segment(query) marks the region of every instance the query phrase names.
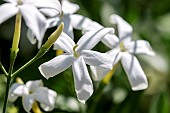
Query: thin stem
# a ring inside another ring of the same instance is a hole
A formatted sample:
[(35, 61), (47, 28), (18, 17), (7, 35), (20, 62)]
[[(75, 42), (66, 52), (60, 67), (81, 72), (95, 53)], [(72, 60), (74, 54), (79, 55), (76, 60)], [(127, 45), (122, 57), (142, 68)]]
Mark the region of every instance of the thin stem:
[(3, 113), (7, 112), (6, 111), (6, 109), (8, 98), (10, 85), (12, 72), (13, 70), (13, 68), (17, 54), (18, 53), (12, 52), (11, 51), (10, 60), (10, 65), (8, 74), (7, 79), (7, 83), (5, 97), (3, 109)]
[(39, 50), (39, 51), (35, 57), (34, 57), (24, 65), (12, 74), (12, 79), (14, 77), (23, 70), (27, 67), (33, 63), (45, 54), (45, 53), (49, 50), (43, 47)]
[(0, 61), (0, 67), (4, 73), (5, 75), (6, 78), (8, 74), (6, 70)]
[(5, 97), (3, 109), (3, 113), (5, 113), (7, 104), (8, 97), (10, 85), (11, 78), (7, 78), (7, 84), (6, 88)]

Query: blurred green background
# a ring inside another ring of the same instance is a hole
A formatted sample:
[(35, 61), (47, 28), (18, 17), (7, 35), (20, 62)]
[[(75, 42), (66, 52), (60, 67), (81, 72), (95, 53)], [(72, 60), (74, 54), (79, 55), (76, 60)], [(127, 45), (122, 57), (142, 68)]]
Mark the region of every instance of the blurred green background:
[[(70, 68), (58, 75), (48, 80), (42, 77), (37, 68), (40, 64), (51, 59), (51, 58), (55, 57), (55, 53), (52, 49), (39, 60), (27, 68), (18, 75), (25, 83), (29, 80), (33, 80), (42, 79), (45, 86), (54, 90), (58, 93), (58, 97), (56, 100), (56, 105), (55, 109), (52, 113), (170, 113), (170, 67), (170, 10), (169, 3), (170, 5), (170, 0), (71, 0), (72, 2), (76, 3), (80, 6), (80, 10), (76, 13), (86, 16), (99, 23), (106, 27), (111, 26), (108, 22), (109, 16), (115, 13), (119, 15), (132, 25), (134, 30), (132, 38), (133, 40), (142, 39), (149, 41), (154, 50), (156, 54), (156, 57), (141, 56), (137, 56), (147, 76), (149, 83), (149, 88), (143, 91), (132, 91), (125, 73), (120, 64), (116, 71), (109, 84), (106, 86), (101, 94), (98, 94), (97, 90), (100, 82), (93, 81), (95, 90), (91, 98), (87, 101), (85, 105), (77, 101), (76, 96), (74, 89), (74, 85), (73, 81), (72, 72)], [(8, 69), (9, 65), (9, 57), (13, 34), (14, 22), (15, 18), (12, 18), (0, 25), (0, 59), (5, 68)], [(20, 49), (14, 69), (15, 70), (22, 66), (24, 64), (36, 54), (38, 50), (36, 45), (31, 45), (26, 36), (27, 27), (25, 25), (23, 20), (22, 29), (21, 40), (20, 45)], [(21, 102), (21, 97), (13, 104), (9, 102), (8, 109), (8, 113), (24, 113)], [(4, 98), (5, 90), (6, 80), (2, 74), (2, 72), (0, 69), (0, 111), (1, 113)], [(44, 42), (50, 34), (56, 29), (56, 27), (48, 29), (48, 30), (44, 39)], [(104, 52), (107, 48), (100, 44), (94, 49)], [(80, 36), (80, 31), (75, 30), (75, 39), (78, 40)], [(97, 101), (96, 99), (96, 95), (100, 95)], [(0, 3), (4, 2), (1, 0)]]

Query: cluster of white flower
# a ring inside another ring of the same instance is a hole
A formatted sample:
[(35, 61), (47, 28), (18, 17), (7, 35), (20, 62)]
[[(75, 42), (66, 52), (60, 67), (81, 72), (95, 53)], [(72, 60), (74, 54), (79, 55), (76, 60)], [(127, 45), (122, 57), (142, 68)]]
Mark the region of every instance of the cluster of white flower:
[[(47, 79), (56, 75), (62, 72), (71, 66), (72, 68), (74, 78), (75, 88), (78, 100), (84, 103), (91, 96), (93, 92), (93, 85), (86, 64), (90, 65), (90, 67), (92, 74), (92, 78), (95, 80), (100, 80), (120, 61), (127, 75), (133, 90), (141, 90), (147, 88), (148, 84), (146, 76), (141, 67), (135, 55), (136, 54), (154, 55), (150, 45), (147, 41), (142, 40), (134, 41), (131, 40), (132, 31), (133, 31), (132, 27), (124, 20), (119, 16), (115, 14), (111, 15), (109, 21), (111, 24), (116, 25), (117, 36), (115, 32), (114, 28), (106, 28), (94, 21), (88, 18), (78, 14), (74, 14), (80, 7), (76, 4), (71, 3), (67, 0), (62, 0), (61, 3), (57, 0), (3, 0), (8, 2), (0, 6), (0, 23), (4, 22), (4, 21), (18, 13), (21, 13), (29, 29), (28, 32), (28, 37), (31, 43), (36, 43), (34, 36), (38, 42), (38, 47), (40, 48), (45, 33), (48, 28), (59, 25), (63, 21), (65, 26), (61, 35), (54, 44), (54, 50), (62, 50), (65, 52), (62, 54), (57, 56), (51, 60), (40, 65), (39, 69), (42, 75)], [(18, 96), (22, 96), (22, 100), (24, 108), (27, 112), (29, 112), (35, 100), (43, 104), (41, 104), (46, 111), (54, 109), (54, 101), (56, 96), (55, 92), (46, 88), (42, 87), (42, 81), (29, 81), (25, 85), (16, 83), (12, 85), (10, 92), (9, 100), (15, 101)], [(112, 49), (104, 53), (99, 53), (101, 52), (90, 50), (97, 45), (100, 41), (110, 48)], [(82, 36), (76, 45), (74, 41), (74, 36), (73, 29), (77, 29), (82, 31)]]

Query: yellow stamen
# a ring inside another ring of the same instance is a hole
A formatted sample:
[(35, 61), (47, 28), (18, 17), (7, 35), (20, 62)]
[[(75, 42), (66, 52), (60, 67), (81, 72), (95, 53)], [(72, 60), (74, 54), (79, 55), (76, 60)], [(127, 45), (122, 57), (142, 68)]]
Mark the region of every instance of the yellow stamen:
[(60, 55), (64, 53), (63, 50), (56, 50), (56, 56)]
[(119, 45), (120, 48), (123, 53), (124, 51), (125, 53), (126, 49), (123, 43), (121, 42)]
[(76, 44), (73, 48), (74, 55), (77, 59), (79, 56), (76, 51), (75, 49), (79, 46)]

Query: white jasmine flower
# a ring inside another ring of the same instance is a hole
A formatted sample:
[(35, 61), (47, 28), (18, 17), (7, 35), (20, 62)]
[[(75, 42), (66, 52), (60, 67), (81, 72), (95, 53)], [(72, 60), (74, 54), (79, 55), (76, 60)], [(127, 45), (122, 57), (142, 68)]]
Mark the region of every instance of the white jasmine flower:
[(69, 2), (69, 0), (63, 0), (61, 1), (62, 7), (62, 12), (61, 21), (59, 17), (55, 18), (52, 18), (48, 19), (48, 27), (52, 27), (57, 25), (58, 24), (62, 22), (64, 22), (65, 26), (63, 32), (67, 34), (67, 35), (73, 39), (74, 39), (74, 35), (73, 30), (74, 29), (82, 30), (84, 35), (85, 32), (91, 31), (89, 30), (94, 30), (95, 28), (95, 30), (103, 28), (103, 26), (102, 26), (96, 22), (91, 20), (91, 19), (88, 18), (78, 14), (73, 14), (75, 13), (79, 10), (79, 6), (76, 4)]
[(9, 96), (9, 101), (14, 102), (18, 97), (22, 97), (22, 101), (23, 107), (26, 112), (29, 112), (31, 109), (33, 105), (34, 101), (36, 101), (40, 102), (40, 106), (46, 111), (51, 111), (54, 107), (55, 101), (57, 94), (52, 90), (45, 87), (43, 87), (43, 82), (40, 80), (36, 80), (34, 81), (28, 81), (25, 85), (23, 84), (15, 83), (11, 86)]
[[(18, 13), (21, 13), (24, 19), (26, 24), (30, 30), (36, 37), (39, 43), (39, 48), (42, 42), (42, 39), (47, 28), (46, 27), (46, 20), (45, 16), (54, 16), (59, 15), (61, 10), (61, 6), (58, 0), (22, 0), (3, 0), (8, 3), (5, 3), (0, 6), (0, 15), (1, 13), (0, 20), (0, 24), (7, 20), (8, 19), (12, 17)], [(31, 42), (33, 43), (35, 42), (35, 38), (33, 41), (33, 37), (28, 37)]]
[[(114, 35), (107, 35), (107, 37), (104, 37), (102, 41), (105, 45), (112, 49), (113, 50), (108, 51), (107, 53), (112, 56), (114, 60), (114, 64), (115, 64), (120, 60), (123, 67), (127, 75), (133, 90), (140, 90), (144, 89), (148, 87), (148, 84), (146, 76), (141, 67), (138, 60), (137, 59), (134, 55), (137, 54), (142, 54), (149, 55), (153, 56), (154, 54), (150, 45), (147, 41), (143, 40), (132, 41), (131, 39), (131, 35), (133, 30), (131, 26), (119, 16), (114, 14), (115, 15), (111, 15), (110, 20), (111, 23), (117, 25), (118, 33), (118, 37)], [(109, 70), (105, 69), (105, 70), (98, 67), (91, 66), (91, 69), (93, 74), (93, 78), (96, 80), (100, 80), (106, 75)]]
[(72, 64), (73, 76), (74, 76), (75, 88), (77, 95), (78, 100), (84, 103), (91, 95), (93, 92), (93, 87), (92, 82), (87, 69), (86, 64), (88, 64), (94, 66), (98, 66), (103, 68), (110, 69), (112, 68), (112, 63), (111, 59), (108, 54), (102, 53), (96, 52), (98, 51), (93, 51), (91, 50), (106, 34), (114, 32), (112, 28), (105, 28), (98, 30), (94, 30), (86, 33), (86, 34), (82, 36), (76, 44), (74, 42), (69, 36), (64, 33), (59, 38), (54, 44), (57, 49), (62, 49), (65, 53), (56, 57), (51, 60), (40, 65), (39, 69), (42, 75), (47, 79), (56, 75), (70, 67)]

